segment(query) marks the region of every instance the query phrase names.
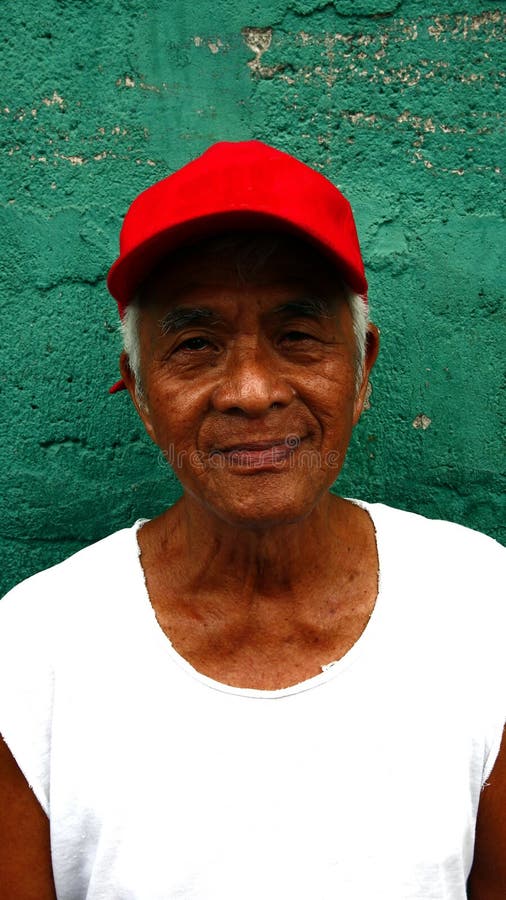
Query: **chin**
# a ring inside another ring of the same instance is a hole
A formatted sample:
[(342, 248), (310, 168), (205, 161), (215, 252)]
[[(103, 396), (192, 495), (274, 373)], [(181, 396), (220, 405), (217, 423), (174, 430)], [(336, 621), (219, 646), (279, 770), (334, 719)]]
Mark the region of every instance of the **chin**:
[(309, 496), (291, 495), (286, 491), (272, 492), (258, 484), (254, 494), (248, 492), (247, 496), (234, 496), (230, 494), (220, 497), (219, 502), (206, 501), (205, 505), (207, 509), (224, 522), (237, 528), (242, 528), (250, 530), (263, 530), (286, 525), (296, 524), (305, 520), (311, 513), (317, 504), (323, 491), (319, 491), (316, 497), (313, 491)]
[(264, 531), (279, 527), (294, 525), (304, 520), (308, 516), (310, 511), (308, 511), (303, 514), (296, 514), (292, 512), (280, 512), (268, 511), (257, 514), (251, 513), (240, 514), (226, 510), (222, 511), (216, 511), (218, 517), (231, 526), (249, 531)]

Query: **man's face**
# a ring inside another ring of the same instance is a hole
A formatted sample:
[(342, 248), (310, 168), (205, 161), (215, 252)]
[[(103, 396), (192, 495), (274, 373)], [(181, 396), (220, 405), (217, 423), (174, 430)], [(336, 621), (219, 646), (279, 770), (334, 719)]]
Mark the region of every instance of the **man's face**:
[[(350, 310), (337, 285), (336, 273), (317, 253), (300, 241), (282, 238), (267, 260), (260, 265), (246, 265), (236, 252), (213, 251), (204, 244), (172, 259), (153, 276), (144, 291), (140, 320), (141, 364), (145, 403), (137, 407), (148, 432), (173, 466), (187, 494), (211, 512), (230, 523), (254, 528), (297, 521), (308, 515), (336, 477), (342, 465), (352, 430), (362, 411), (366, 382), (357, 394), (355, 341)], [(375, 329), (365, 365), (367, 375), (377, 352)], [(134, 393), (133, 379), (122, 364), (130, 392)]]

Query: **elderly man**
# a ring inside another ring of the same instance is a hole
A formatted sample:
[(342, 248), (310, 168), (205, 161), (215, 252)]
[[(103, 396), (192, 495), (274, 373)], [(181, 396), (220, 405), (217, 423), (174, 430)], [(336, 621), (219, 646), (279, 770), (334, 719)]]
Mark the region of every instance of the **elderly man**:
[(346, 199), (323, 176), (293, 158), (257, 142), (219, 145), (136, 198), (124, 222), (120, 256), (109, 274), (109, 287), (119, 306), (125, 343), (119, 387), (127, 388), (147, 431), (174, 468), (184, 489), (181, 500), (156, 519), (140, 521), (19, 585), (0, 605), (1, 706), (1, 899), (11, 900), (165, 900), (184, 897), (199, 900), (440, 900), (495, 900), (506, 896), (506, 748), (500, 749), (505, 717), (504, 607), (500, 548), (494, 541), (467, 528), (330, 494), (364, 403), (369, 373), (378, 353), (378, 329), (367, 320), (366, 283), (352, 214)]

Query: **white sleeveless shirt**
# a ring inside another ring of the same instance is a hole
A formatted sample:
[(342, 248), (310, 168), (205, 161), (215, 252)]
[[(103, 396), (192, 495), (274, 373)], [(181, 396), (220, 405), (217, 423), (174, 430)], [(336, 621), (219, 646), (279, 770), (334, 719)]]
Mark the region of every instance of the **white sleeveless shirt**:
[(497, 756), (506, 712), (504, 552), (495, 541), (471, 530), (378, 505), (363, 504), (375, 523), (380, 564), (380, 589), (374, 612), (360, 639), (343, 658), (306, 682), (275, 691), (233, 688), (198, 673), (175, 651), (157, 623), (146, 590), (135, 535), (140, 524), (121, 531), (22, 583), (0, 602), (0, 730), (50, 820), (53, 867), (59, 900), (421, 900), (465, 900), (479, 794)]

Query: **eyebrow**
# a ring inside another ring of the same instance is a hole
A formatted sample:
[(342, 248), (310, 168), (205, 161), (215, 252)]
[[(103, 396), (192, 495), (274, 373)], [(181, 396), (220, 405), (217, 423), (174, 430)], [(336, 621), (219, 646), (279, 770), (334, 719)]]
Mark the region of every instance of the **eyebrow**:
[(163, 335), (179, 331), (191, 325), (197, 325), (201, 323), (210, 324), (217, 324), (222, 320), (215, 312), (208, 308), (204, 307), (192, 307), (183, 306), (175, 308), (167, 313), (160, 321), (161, 330)]
[(272, 312), (276, 315), (292, 315), (315, 318), (322, 317), (331, 317), (333, 314), (331, 301), (320, 298), (313, 298), (309, 297), (290, 301), (275, 308)]
[[(188, 327), (201, 324), (214, 325), (222, 323), (223, 319), (214, 311), (206, 307), (197, 307), (179, 306), (169, 311), (160, 321), (161, 333), (165, 335), (183, 330)], [(299, 316), (315, 318), (332, 317), (331, 302), (320, 298), (313, 298), (309, 297), (292, 300), (277, 307), (271, 311), (270, 315), (291, 316)]]

